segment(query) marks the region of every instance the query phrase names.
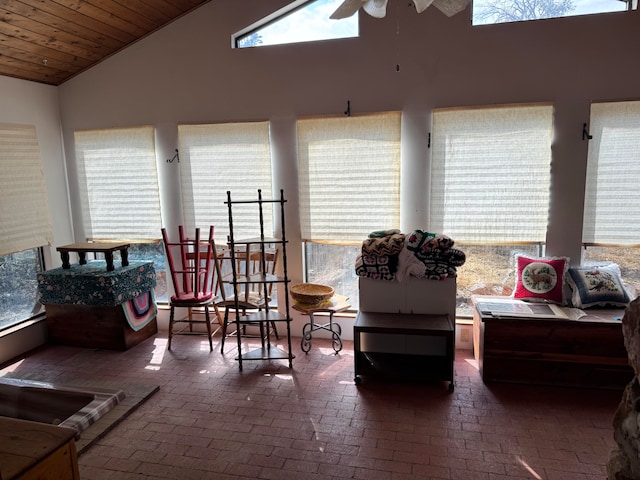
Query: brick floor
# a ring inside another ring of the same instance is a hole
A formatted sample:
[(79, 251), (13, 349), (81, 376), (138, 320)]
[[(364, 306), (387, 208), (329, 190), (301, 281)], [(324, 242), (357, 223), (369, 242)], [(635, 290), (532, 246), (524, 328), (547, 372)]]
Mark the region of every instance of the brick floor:
[(160, 390), (78, 459), (82, 480), (207, 479), (325, 479), (408, 480), (435, 479), (462, 480), (516, 480), (520, 479), (605, 480), (609, 450), (614, 446), (611, 421), (622, 392), (496, 384), (484, 385), (470, 351), (457, 351), (455, 365), (455, 391), (450, 393), (445, 382), (420, 383), (396, 382), (365, 378), (360, 387), (353, 384), (353, 343), (346, 340), (344, 351), (335, 356), (328, 340), (314, 339), (309, 355), (301, 352), (296, 338), (294, 368), (289, 370), (285, 362), (244, 362), (244, 371), (238, 371), (233, 342), (228, 342), (227, 353), (211, 352), (202, 337), (175, 337), (172, 352), (166, 351), (166, 338), (160, 334), (125, 352), (54, 346), (42, 347), (0, 372), (12, 376), (67, 383), (90, 380), (160, 385)]

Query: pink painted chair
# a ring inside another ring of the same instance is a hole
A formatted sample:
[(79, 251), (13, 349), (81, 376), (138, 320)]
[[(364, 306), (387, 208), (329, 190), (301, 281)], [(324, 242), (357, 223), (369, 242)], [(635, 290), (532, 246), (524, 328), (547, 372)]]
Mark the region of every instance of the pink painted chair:
[[(171, 350), (173, 334), (204, 334), (193, 329), (194, 324), (205, 323), (210, 349), (213, 350), (212, 336), (216, 333), (212, 327), (212, 321), (218, 322), (219, 312), (215, 304), (216, 298), (214, 291), (216, 282), (215, 275), (216, 271), (214, 263), (213, 244), (214, 226), (210, 227), (208, 241), (202, 241), (200, 237), (200, 229), (196, 227), (194, 239), (185, 237), (182, 224), (178, 230), (179, 238), (175, 241), (170, 241), (165, 228), (161, 228), (168, 264), (175, 293), (170, 299), (170, 316), (168, 334), (168, 349)], [(188, 312), (187, 318), (175, 319), (175, 308), (186, 308)], [(175, 323), (187, 324), (184, 329), (174, 332)], [(214, 308), (215, 314), (213, 321), (210, 313), (210, 305)], [(195, 314), (204, 313), (204, 319), (196, 318)]]

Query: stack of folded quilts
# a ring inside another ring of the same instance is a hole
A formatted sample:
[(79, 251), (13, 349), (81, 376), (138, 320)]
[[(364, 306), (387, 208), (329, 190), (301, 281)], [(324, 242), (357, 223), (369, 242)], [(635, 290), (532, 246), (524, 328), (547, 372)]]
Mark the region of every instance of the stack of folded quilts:
[(397, 273), (399, 256), (405, 244), (405, 235), (396, 229), (372, 232), (365, 241), (363, 241), (361, 254), (356, 258), (356, 273), (358, 276), (383, 280), (394, 280)]
[(458, 267), (462, 266), (466, 260), (466, 255), (460, 250), (453, 247), (455, 241), (446, 235), (414, 230), (406, 239), (406, 248), (401, 260), (402, 271), (397, 272), (402, 279), (408, 275), (416, 276), (420, 278), (441, 279), (456, 275)]
[(415, 277), (441, 280), (457, 274), (457, 267), (464, 265), (466, 258), (464, 252), (453, 247), (454, 241), (446, 235), (427, 232), (420, 230), (415, 230), (409, 235), (402, 234), (399, 230), (386, 230), (371, 233), (367, 239), (363, 242), (361, 255), (356, 259), (356, 275), (363, 277), (384, 280), (397, 280), (401, 281), (411, 276)]

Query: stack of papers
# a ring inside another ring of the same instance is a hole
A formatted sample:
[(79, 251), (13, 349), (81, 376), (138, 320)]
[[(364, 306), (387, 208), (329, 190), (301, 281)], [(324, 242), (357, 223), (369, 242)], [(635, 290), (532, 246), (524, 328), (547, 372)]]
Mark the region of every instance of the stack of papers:
[(562, 307), (554, 304), (536, 303), (526, 302), (514, 299), (492, 299), (490, 300), (477, 300), (476, 307), (483, 316), (491, 316), (495, 318), (507, 317), (508, 318), (518, 317), (529, 318), (565, 319), (576, 320), (586, 314), (580, 309)]

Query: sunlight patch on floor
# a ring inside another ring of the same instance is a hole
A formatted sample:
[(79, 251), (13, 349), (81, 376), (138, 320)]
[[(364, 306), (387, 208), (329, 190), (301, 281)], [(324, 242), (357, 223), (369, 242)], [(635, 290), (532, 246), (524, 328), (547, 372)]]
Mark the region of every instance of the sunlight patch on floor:
[(535, 472), (532, 467), (528, 465), (528, 464), (525, 460), (520, 457), (517, 457), (517, 461), (537, 480), (542, 480), (543, 477), (542, 477)]
[(164, 358), (167, 343), (168, 343), (167, 339), (161, 338), (156, 338), (154, 341), (154, 349), (150, 360), (149, 365), (145, 366), (145, 369), (150, 370), (159, 370)]
[(479, 364), (477, 360), (476, 361), (474, 357), (465, 359), (465, 362), (473, 367), (477, 370), (479, 370)]

